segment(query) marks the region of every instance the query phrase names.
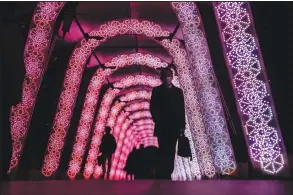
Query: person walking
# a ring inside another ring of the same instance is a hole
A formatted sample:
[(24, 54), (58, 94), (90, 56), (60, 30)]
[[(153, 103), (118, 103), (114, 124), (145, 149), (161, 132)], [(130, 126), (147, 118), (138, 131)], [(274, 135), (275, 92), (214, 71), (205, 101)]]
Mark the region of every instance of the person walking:
[(117, 147), (117, 144), (115, 138), (110, 132), (111, 132), (111, 128), (110, 127), (106, 127), (105, 129), (105, 133), (102, 139), (100, 147), (100, 152), (102, 153), (101, 157), (102, 161), (102, 166), (103, 172), (102, 177), (103, 179), (106, 173), (106, 162), (108, 162), (107, 167), (107, 172), (106, 179), (109, 179), (110, 171), (112, 163), (112, 156), (115, 151)]
[(157, 174), (156, 178), (159, 179), (171, 180), (171, 175), (174, 169), (174, 165), (176, 146), (177, 141), (181, 133), (184, 133), (186, 123), (185, 118), (185, 109), (183, 92), (180, 88), (176, 87), (172, 84), (173, 74), (170, 68), (165, 68), (161, 70), (161, 79), (163, 83), (160, 86), (153, 88), (152, 93), (150, 104), (150, 110), (154, 124), (155, 122), (154, 136), (157, 136), (158, 140), (159, 148), (159, 156), (157, 168)]

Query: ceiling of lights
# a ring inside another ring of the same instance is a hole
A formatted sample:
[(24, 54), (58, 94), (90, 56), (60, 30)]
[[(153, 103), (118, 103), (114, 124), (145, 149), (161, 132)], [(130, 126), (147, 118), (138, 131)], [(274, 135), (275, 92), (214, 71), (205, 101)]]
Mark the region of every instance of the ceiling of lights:
[[(176, 16), (168, 2), (80, 2), (77, 7), (76, 12), (76, 16), (84, 31), (88, 33), (103, 24), (113, 20), (129, 19), (146, 20), (151, 21), (159, 25), (163, 28), (173, 33), (178, 23)], [(153, 54), (161, 58), (165, 61), (171, 63), (172, 59), (166, 50), (154, 41), (142, 35), (122, 35), (111, 38), (96, 48), (95, 53), (102, 64), (103, 64), (118, 54), (128, 54), (136, 52)], [(69, 43), (76, 43), (83, 39), (83, 34), (74, 20), (73, 20), (69, 33), (67, 33), (64, 39)], [(93, 67), (99, 65), (99, 62), (92, 56), (87, 66), (88, 67)], [(175, 39), (183, 40), (180, 26), (174, 37)], [(62, 26), (61, 24), (59, 31), (60, 37), (62, 34)]]

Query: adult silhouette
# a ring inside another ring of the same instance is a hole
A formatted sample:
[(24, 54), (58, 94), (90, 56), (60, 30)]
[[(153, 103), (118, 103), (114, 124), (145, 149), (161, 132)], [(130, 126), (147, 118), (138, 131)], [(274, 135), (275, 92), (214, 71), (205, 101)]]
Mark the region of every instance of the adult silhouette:
[(107, 174), (106, 179), (109, 179), (110, 171), (112, 163), (112, 156), (115, 151), (117, 147), (117, 144), (115, 138), (110, 132), (111, 132), (111, 128), (110, 127), (106, 127), (105, 129), (105, 133), (102, 139), (100, 147), (100, 151), (102, 154), (102, 166), (103, 172), (102, 177), (103, 179), (106, 173), (106, 162), (108, 162), (107, 170)]
[(184, 132), (185, 126), (185, 112), (183, 92), (180, 88), (176, 87), (172, 84), (173, 74), (170, 68), (166, 68), (161, 70), (161, 79), (163, 83), (160, 86), (153, 88), (152, 93), (150, 104), (150, 110), (154, 123), (155, 123), (154, 136), (157, 136), (159, 145), (159, 156), (157, 168), (157, 174), (156, 178), (161, 179), (171, 180), (171, 175), (174, 169), (174, 165), (176, 146), (177, 141), (180, 133)]
[(140, 146), (137, 152), (137, 156), (136, 154), (135, 159), (136, 157), (135, 161), (136, 165), (135, 166), (135, 179), (145, 179), (146, 169), (146, 160), (145, 149), (144, 144), (140, 144)]
[(126, 175), (126, 179), (127, 181), (130, 175), (130, 180), (134, 180), (134, 174), (137, 169), (137, 159), (138, 161), (137, 157), (138, 151), (136, 147), (134, 147), (132, 151), (129, 153), (126, 163), (124, 170), (127, 174)]

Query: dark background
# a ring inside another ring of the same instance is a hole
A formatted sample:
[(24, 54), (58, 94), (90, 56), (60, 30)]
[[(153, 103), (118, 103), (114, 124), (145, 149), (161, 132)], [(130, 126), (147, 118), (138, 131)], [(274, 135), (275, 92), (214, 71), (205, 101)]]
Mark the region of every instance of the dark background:
[[(269, 80), (278, 117), (279, 123), (283, 136), (288, 154), (292, 154), (293, 149), (292, 138), (293, 125), (292, 100), (292, 85), (293, 47), (292, 2), (250, 2), (251, 6), (264, 62)], [(0, 53), (1, 75), (1, 155), (7, 146), (7, 136), (9, 131), (9, 110), (11, 106), (16, 104), (20, 101), (21, 95), (23, 77), (25, 72), (23, 60), (23, 53), (31, 19), (36, 2), (5, 2), (0, 4), (0, 12), (1, 16), (0, 21)], [(69, 57), (75, 45), (60, 41), (58, 44), (64, 44), (63, 50), (54, 49), (52, 56), (39, 91), (33, 117), (26, 142), (16, 178), (22, 180), (28, 179), (28, 170), (41, 168), (50, 130), (54, 117)], [(242, 130), (237, 113), (233, 94), (222, 52), (219, 40), (217, 27), (212, 8), (209, 4), (199, 2), (198, 5), (204, 25), (214, 67), (229, 110), (230, 115), (238, 135), (231, 134), (234, 149), (236, 153), (237, 161), (245, 162), (248, 158)], [(68, 165), (68, 161), (70, 157), (72, 145), (79, 119), (88, 83), (96, 68), (89, 68), (85, 70), (72, 120), (64, 148), (60, 166), (56, 178), (63, 178)], [(4, 159), (2, 155), (0, 158), (2, 163)]]

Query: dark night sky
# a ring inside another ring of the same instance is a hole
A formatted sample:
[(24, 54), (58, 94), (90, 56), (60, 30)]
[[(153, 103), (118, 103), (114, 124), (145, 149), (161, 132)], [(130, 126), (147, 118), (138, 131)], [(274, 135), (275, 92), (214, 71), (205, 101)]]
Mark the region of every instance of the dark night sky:
[[(293, 61), (291, 56), (293, 55), (293, 41), (292, 8), (293, 2), (252, 2), (251, 4), (253, 15), (266, 69), (270, 84), (278, 116), (279, 122), (288, 152), (292, 153), (292, 137), (293, 126), (292, 122), (293, 117), (292, 108), (292, 71)], [(51, 126), (56, 109), (69, 56), (75, 45), (69, 45), (61, 51), (55, 50), (52, 55), (59, 57), (55, 60), (51, 60), (40, 89), (28, 137), (28, 142), (24, 149), (23, 157), (20, 164), (21, 169), (25, 169), (33, 166), (37, 168), (41, 166)], [(1, 128), (1, 133), (8, 131), (8, 113), (9, 107), (19, 101), (22, 81), (24, 72), (23, 57), (23, 50), (28, 30), (28, 26), (20, 28), (17, 22), (10, 20), (9, 12), (13, 13), (13, 7), (0, 6), (7, 12), (1, 11), (2, 16), (1, 39), (1, 69), (2, 90), (1, 94), (4, 94), (2, 104), (2, 117), (3, 128)], [(204, 3), (198, 3), (198, 5), (204, 25), (213, 63), (217, 77), (228, 78), (228, 74), (222, 53), (212, 7)], [(69, 158), (71, 153), (72, 141), (74, 137), (88, 83), (96, 68), (86, 70), (83, 76), (83, 80), (72, 122), (63, 152), (60, 170), (66, 170)], [(229, 79), (219, 79), (220, 84), (234, 124), (238, 133), (242, 133)], [(247, 154), (243, 150), (245, 147), (238, 146), (243, 144), (243, 138), (236, 138), (234, 144), (239, 150), (238, 158), (245, 160)], [(30, 3), (30, 13), (33, 14), (34, 3)], [(26, 19), (23, 23), (30, 24), (30, 19)], [(36, 159), (32, 166), (32, 158)]]

